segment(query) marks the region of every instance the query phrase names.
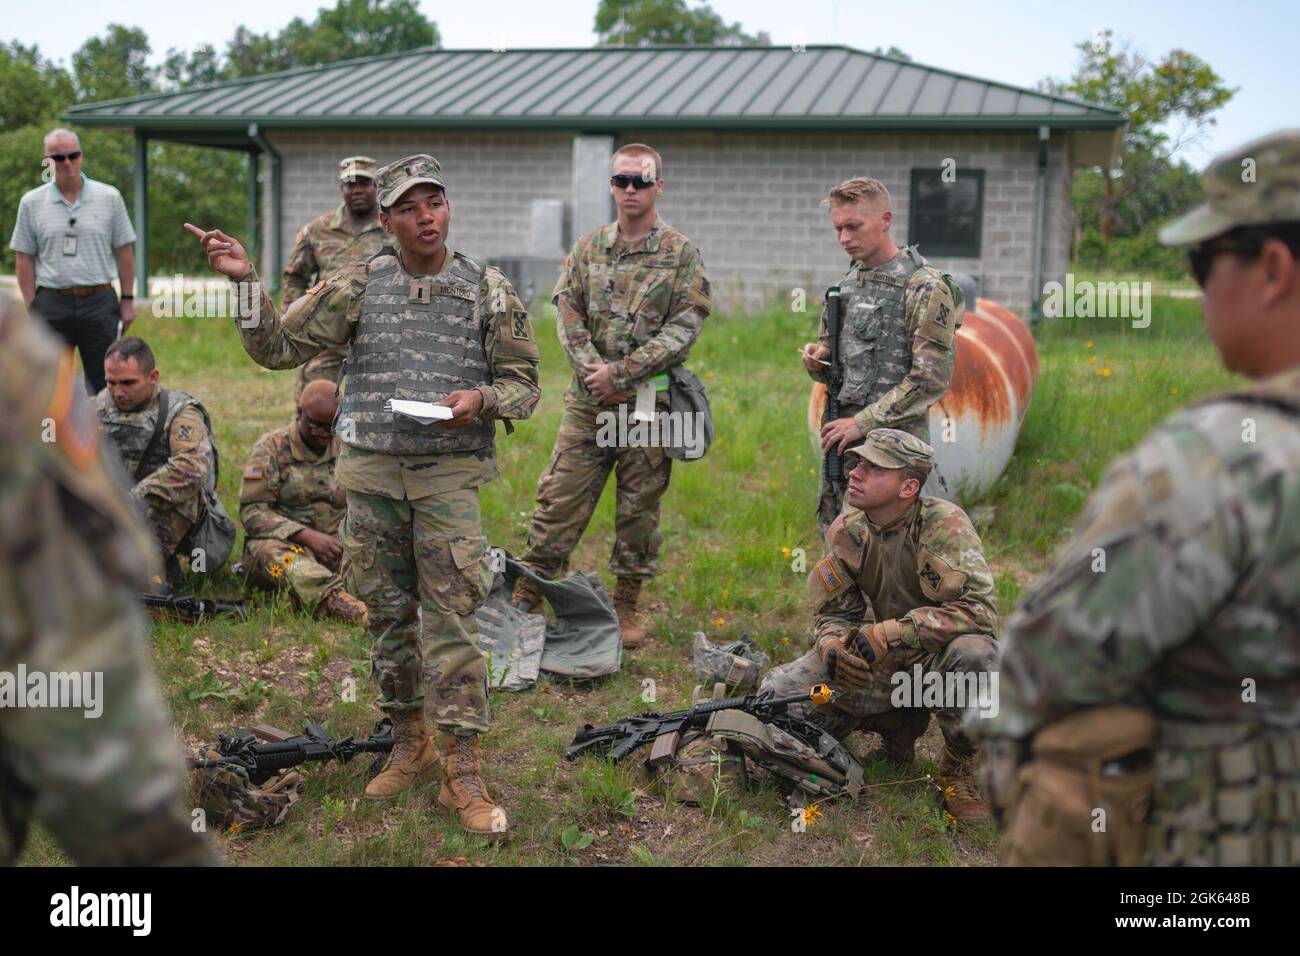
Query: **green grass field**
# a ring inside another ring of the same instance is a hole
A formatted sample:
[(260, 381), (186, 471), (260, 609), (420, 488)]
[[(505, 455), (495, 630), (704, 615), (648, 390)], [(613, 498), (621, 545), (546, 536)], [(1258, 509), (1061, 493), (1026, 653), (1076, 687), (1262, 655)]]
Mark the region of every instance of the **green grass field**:
[[(642, 710), (642, 679), (655, 679), (659, 710), (686, 705), (695, 680), (689, 658), (693, 631), (728, 640), (748, 631), (778, 662), (794, 658), (806, 645), (805, 577), (791, 566), (803, 548), (810, 566), (820, 556), (813, 518), (817, 464), (804, 424), (809, 383), (792, 348), (812, 337), (815, 317), (773, 310), (760, 315), (711, 317), (689, 363), (710, 388), (718, 440), (702, 462), (677, 465), (663, 509), (663, 572), (647, 589), (657, 635), (612, 678), (588, 687), (543, 678), (528, 692), (494, 694), (494, 729), (484, 740), (485, 775), (513, 823), (513, 838), (499, 846), (462, 835), (454, 816), (438, 807), (433, 785), (384, 805), (358, 799), (369, 762), (311, 768), (304, 797), (275, 832), (220, 834), (219, 844), (232, 863), (261, 865), (474, 864), (580, 865), (823, 864), (971, 865), (995, 862), (997, 839), (992, 825), (953, 831), (946, 823), (937, 791), (929, 782), (941, 737), (932, 724), (916, 768), (905, 776), (870, 764), (870, 788), (856, 806), (832, 803), (805, 833), (792, 833), (782, 797), (770, 784), (704, 809), (682, 807), (658, 793), (632, 760), (616, 767), (592, 758), (570, 765), (562, 753), (576, 726)], [(1118, 319), (1058, 320), (1039, 329), (1040, 376), (1015, 457), (981, 510), (981, 525), (1004, 616), (1065, 535), (1110, 458), (1130, 447), (1169, 412), (1234, 380), (1220, 369), (1194, 301), (1159, 297), (1150, 328), (1139, 330)], [(269, 722), (295, 731), (312, 718), (337, 734), (366, 733), (379, 715), (370, 704), (368, 638), (362, 630), (314, 622), (279, 600), (264, 597), (248, 623), (155, 624), (154, 659), (179, 731), (192, 746), (232, 727)], [(245, 356), (229, 320), (141, 318), (133, 328), (157, 350), (164, 384), (193, 392), (211, 411), (223, 460), (220, 489), (229, 510), (236, 514), (240, 464), (257, 437), (291, 418), (292, 372), (263, 371)], [(504, 478), (483, 490), (484, 516), (490, 541), (517, 554), (523, 546), (537, 478), (549, 458), (569, 371), (553, 332), (553, 312), (539, 307), (535, 327), (541, 345), (543, 397), (534, 417), (497, 442)], [(612, 539), (613, 491), (608, 489), (573, 563), (604, 574)], [(23, 858), (29, 863), (61, 862), (59, 850), (39, 833)], [(223, 569), (207, 593), (237, 595), (242, 586)], [(358, 702), (341, 700), (341, 681), (350, 674), (359, 680)], [(863, 754), (875, 740), (855, 734), (847, 744)]]

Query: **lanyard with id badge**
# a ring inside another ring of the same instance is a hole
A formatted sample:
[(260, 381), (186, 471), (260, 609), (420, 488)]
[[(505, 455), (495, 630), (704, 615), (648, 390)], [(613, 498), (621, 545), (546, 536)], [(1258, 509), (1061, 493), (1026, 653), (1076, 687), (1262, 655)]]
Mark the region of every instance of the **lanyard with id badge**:
[[(65, 232), (63, 239), (63, 256), (75, 257), (77, 253), (77, 234), (74, 232)], [(75, 227), (76, 221), (76, 217), (69, 218), (69, 228)]]

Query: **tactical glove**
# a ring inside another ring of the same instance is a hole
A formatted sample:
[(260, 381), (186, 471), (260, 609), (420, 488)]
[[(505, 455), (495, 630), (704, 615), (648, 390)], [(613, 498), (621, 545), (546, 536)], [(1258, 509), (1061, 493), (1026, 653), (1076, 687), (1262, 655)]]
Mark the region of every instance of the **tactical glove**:
[[(818, 639), (816, 646), (817, 651), (826, 668), (828, 679), (834, 683), (849, 689), (863, 689), (871, 683), (871, 666), (856, 652), (856, 646), (846, 647), (845, 638), (837, 635), (828, 635)], [(859, 633), (852, 636), (860, 641), (866, 641)]]

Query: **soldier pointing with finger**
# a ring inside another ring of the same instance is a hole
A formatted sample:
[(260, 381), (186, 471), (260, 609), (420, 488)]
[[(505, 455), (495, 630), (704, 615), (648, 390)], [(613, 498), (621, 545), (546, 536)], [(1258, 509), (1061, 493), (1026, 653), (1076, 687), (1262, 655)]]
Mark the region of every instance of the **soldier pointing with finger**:
[[(261, 365), (277, 369), (297, 367), (329, 347), (351, 344), (345, 366), (347, 385), (335, 427), (342, 444), (336, 474), (348, 501), (340, 537), (352, 563), (357, 595), (368, 606), (373, 668), (380, 690), (377, 704), (393, 719), (396, 742), (388, 765), (366, 788), (367, 797), (384, 798), (405, 790), (443, 759), (446, 778), (438, 802), (457, 810), (466, 831), (498, 837), (507, 823), (479, 775), (478, 735), (489, 728), (485, 662), (479, 650), (474, 612), (485, 598), (492, 576), (480, 521), (479, 486), (499, 476), (494, 451), (495, 420), (527, 419), (538, 402), (538, 353), (526, 311), (503, 274), (446, 246), (452, 207), (439, 163), (430, 155), (414, 155), (390, 164), (375, 174), (381, 224), (397, 246), (344, 269), (294, 302), (282, 317), (255, 284), (256, 275), (241, 244), (219, 230), (203, 231), (185, 224), (201, 241), (214, 269), (241, 283), (241, 293), (257, 292), (243, 302), (238, 325), (245, 350)], [(388, 410), (393, 400), (433, 403), (450, 410), (447, 420), (419, 421)], [(441, 754), (428, 734), (426, 714), (439, 726)]]

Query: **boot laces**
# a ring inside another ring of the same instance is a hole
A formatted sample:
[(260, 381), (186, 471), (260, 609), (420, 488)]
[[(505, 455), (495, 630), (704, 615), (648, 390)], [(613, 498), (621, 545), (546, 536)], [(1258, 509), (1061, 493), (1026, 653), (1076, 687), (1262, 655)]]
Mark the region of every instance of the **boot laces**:
[(483, 783), (475, 771), (472, 744), (472, 738), (456, 736), (455, 741), (455, 775), (460, 785), (468, 794), (486, 800), (486, 795), (483, 791)]

